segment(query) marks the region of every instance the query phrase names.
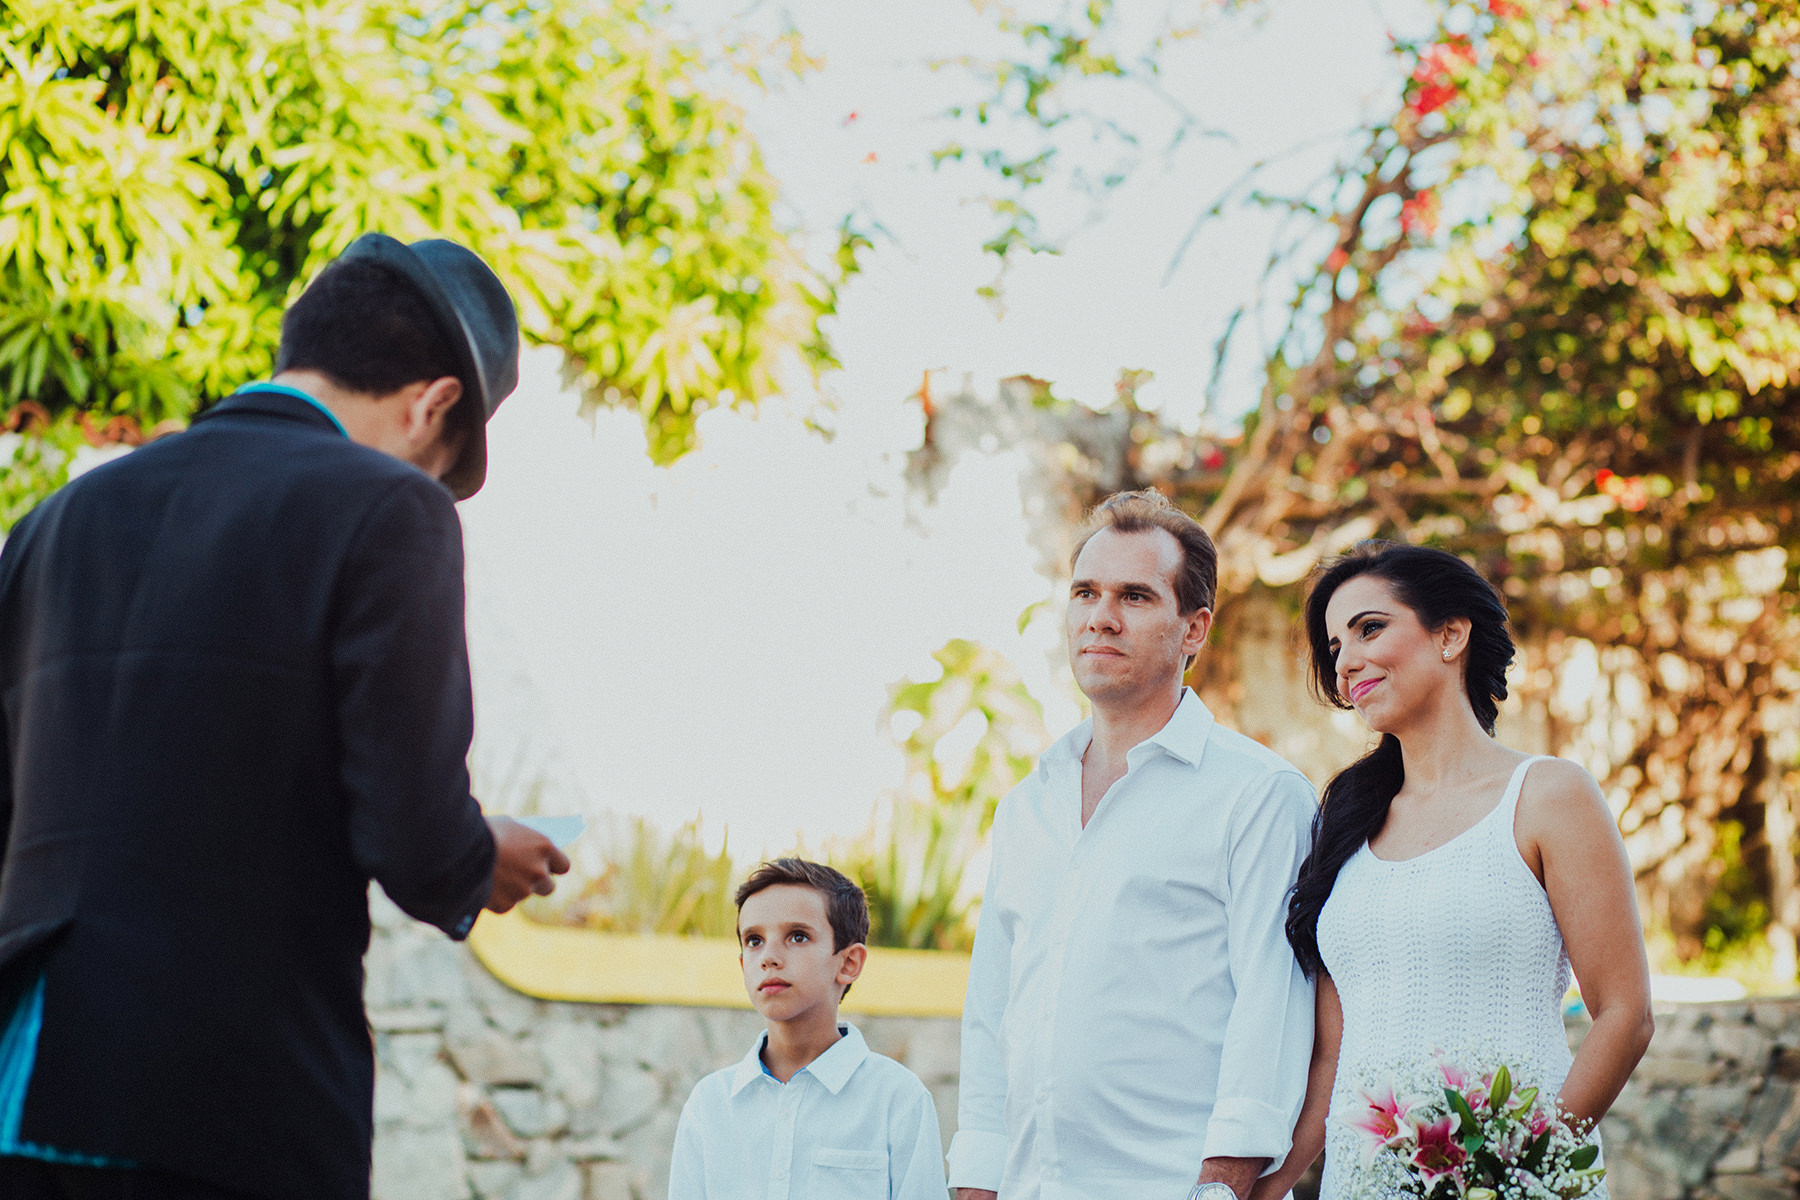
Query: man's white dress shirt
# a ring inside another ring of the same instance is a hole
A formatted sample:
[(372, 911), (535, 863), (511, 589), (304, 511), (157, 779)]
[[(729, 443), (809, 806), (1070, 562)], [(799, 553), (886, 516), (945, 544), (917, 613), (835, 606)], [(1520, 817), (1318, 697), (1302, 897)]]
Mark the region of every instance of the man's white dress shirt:
[(1313, 1031), (1313, 994), (1283, 935), (1287, 894), (1308, 848), (1315, 793), (1302, 773), (1259, 743), (1218, 725), (1196, 694), (1187, 691), (1162, 731), (1128, 752), (1128, 772), (1106, 792), (1085, 829), (1080, 823), (1082, 761), (1093, 734), (1090, 720), (1058, 740), (999, 806), (963, 1021), (959, 1122), (949, 1153), (951, 1186), (995, 1189), (1003, 1200), (1181, 1200), (1210, 1156), (1284, 1158), (1304, 1095)]
[(900, 1063), (871, 1051), (854, 1025), (840, 1024), (843, 1037), (784, 1084), (766, 1071), (761, 1058), (766, 1032), (739, 1063), (708, 1075), (696, 1085), (680, 1116), (671, 1166), (669, 1200), (945, 1200), (947, 1193), (939, 1128), (933, 1098), (920, 1080)]

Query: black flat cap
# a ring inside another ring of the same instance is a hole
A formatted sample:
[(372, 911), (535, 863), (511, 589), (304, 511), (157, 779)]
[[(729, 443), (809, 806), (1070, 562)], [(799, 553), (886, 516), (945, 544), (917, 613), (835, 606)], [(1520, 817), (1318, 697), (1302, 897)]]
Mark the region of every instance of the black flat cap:
[(427, 300), (454, 355), (464, 393), (452, 413), (452, 419), (461, 421), (467, 432), (461, 454), (443, 480), (459, 501), (476, 493), (485, 481), (487, 459), (485, 423), (518, 383), (519, 329), (513, 301), (500, 280), (481, 258), (462, 245), (443, 239), (424, 240), (408, 245), (381, 233), (371, 233), (358, 238), (340, 257), (380, 263), (402, 273)]

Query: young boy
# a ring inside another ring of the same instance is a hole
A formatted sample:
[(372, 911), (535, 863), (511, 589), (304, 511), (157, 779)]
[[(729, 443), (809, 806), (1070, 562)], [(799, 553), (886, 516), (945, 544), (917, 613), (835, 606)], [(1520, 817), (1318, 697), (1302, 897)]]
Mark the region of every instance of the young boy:
[(760, 865), (737, 890), (740, 961), (750, 1002), (765, 1019), (766, 1029), (744, 1059), (699, 1081), (682, 1111), (675, 1140), (669, 1200), (946, 1200), (947, 1189), (936, 1109), (926, 1087), (903, 1065), (869, 1050), (856, 1027), (838, 1021), (837, 1006), (864, 966), (869, 919), (865, 896), (854, 883), (829, 866), (783, 857)]

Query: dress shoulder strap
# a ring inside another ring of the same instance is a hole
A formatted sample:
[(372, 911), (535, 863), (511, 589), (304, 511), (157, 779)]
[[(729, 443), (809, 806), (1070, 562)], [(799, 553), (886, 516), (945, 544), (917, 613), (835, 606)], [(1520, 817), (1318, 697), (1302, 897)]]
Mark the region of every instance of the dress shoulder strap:
[(1530, 766), (1541, 761), (1550, 761), (1553, 756), (1541, 755), (1534, 755), (1520, 762), (1512, 774), (1497, 810), (1506, 814), (1506, 826), (1510, 830), (1513, 824), (1513, 818), (1522, 790), (1523, 783)]

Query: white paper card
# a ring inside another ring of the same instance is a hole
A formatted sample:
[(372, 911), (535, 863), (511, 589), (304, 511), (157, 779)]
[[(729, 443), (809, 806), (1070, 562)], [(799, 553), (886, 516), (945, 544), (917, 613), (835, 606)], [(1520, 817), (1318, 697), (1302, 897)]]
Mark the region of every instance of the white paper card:
[(520, 823), (549, 838), (558, 849), (564, 848), (583, 832), (586, 819), (578, 815), (558, 816), (529, 816), (516, 818)]

